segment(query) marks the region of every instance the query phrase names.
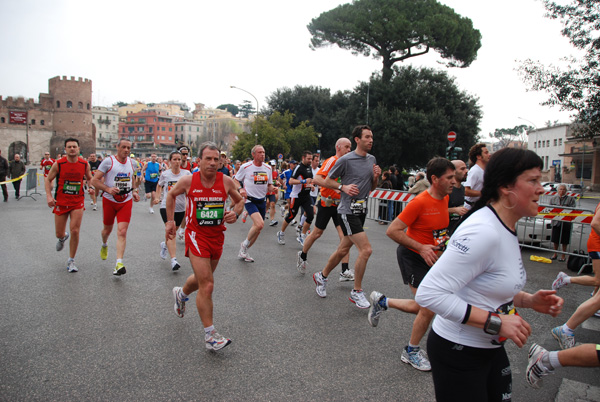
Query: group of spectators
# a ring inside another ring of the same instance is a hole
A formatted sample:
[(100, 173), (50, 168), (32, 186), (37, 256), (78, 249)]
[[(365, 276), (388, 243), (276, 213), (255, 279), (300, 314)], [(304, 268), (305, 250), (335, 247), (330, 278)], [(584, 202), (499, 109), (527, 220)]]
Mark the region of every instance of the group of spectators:
[(4, 203), (8, 201), (8, 190), (5, 182), (7, 179), (11, 179), (15, 192), (15, 197), (17, 200), (20, 196), (20, 187), (22, 179), (14, 180), (24, 175), (26, 171), (25, 166), (19, 154), (14, 154), (13, 160), (9, 161), (1, 155), (1, 149), (0, 152), (0, 181), (2, 189)]

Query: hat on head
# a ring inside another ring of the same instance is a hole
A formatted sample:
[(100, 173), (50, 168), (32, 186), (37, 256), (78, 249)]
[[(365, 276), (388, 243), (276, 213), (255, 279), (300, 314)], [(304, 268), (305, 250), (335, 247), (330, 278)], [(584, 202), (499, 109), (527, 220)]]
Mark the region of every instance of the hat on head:
[(275, 160), (271, 160), (270, 163), (270, 165), (275, 166), (276, 165), (276, 161)]
[(221, 151), (221, 153), (219, 154), (226, 156), (227, 156), (226, 152), (225, 151)]
[(130, 157), (134, 157), (136, 156), (132, 153), (131, 152)]
[(297, 164), (297, 162), (296, 161), (292, 159), (292, 161), (291, 159), (289, 163)]
[(187, 150), (189, 153), (190, 149), (186, 146), (182, 146), (177, 150), (180, 152), (183, 150)]

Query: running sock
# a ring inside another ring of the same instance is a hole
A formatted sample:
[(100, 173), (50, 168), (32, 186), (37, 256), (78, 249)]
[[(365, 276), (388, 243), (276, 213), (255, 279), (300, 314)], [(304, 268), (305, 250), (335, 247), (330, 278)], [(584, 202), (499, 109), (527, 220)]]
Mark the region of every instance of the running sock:
[(214, 329), (214, 325), (209, 326), (211, 327), (206, 327), (204, 328), (205, 334), (205, 336), (209, 336)]
[(342, 273), (347, 271), (348, 269), (349, 271), (349, 264), (347, 263), (342, 263)]
[(107, 247), (108, 246), (107, 243), (102, 243), (102, 247)]
[(69, 257), (68, 260), (68, 264), (70, 262), (74, 262), (74, 258)]
[(389, 306), (388, 305), (388, 298), (384, 296), (379, 300), (378, 304), (386, 310), (387, 310)]
[(556, 368), (562, 367), (559, 360), (558, 355), (558, 351), (550, 351), (550, 352), (542, 357), (542, 363), (548, 368), (552, 370)]
[(176, 257), (172, 257), (174, 258), (171, 258), (171, 264), (173, 265), (178, 262), (177, 261)]
[(304, 215), (302, 215), (300, 222), (300, 226), (303, 226), (306, 221), (306, 216)]
[(301, 252), (300, 256), (303, 261), (306, 261), (307, 259), (307, 253)]
[(574, 335), (574, 331), (570, 328), (568, 327), (566, 323), (562, 326), (562, 331), (566, 334), (572, 336)]
[(243, 246), (245, 247), (249, 247), (250, 243), (250, 242), (247, 238), (245, 241), (244, 239)]
[(185, 300), (188, 298), (188, 295), (183, 292), (182, 288), (180, 288), (179, 293), (180, 299)]
[(323, 279), (327, 279), (327, 276), (324, 275), (323, 271), (321, 271), (321, 276), (322, 274)]
[(122, 259), (117, 259), (116, 261), (117, 265), (118, 263), (122, 263), (123, 262)]
[(409, 353), (414, 351), (415, 352), (419, 351), (420, 350), (420, 346), (418, 345), (412, 345), (409, 343), (407, 347), (407, 350)]

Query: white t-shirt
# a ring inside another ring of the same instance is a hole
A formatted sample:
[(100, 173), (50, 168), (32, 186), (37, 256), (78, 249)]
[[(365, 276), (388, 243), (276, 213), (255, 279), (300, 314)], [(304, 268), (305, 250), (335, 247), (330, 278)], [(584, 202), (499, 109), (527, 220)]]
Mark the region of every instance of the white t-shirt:
[[(160, 207), (162, 209), (166, 208), (166, 200), (168, 192), (182, 177), (193, 174), (191, 172), (185, 169), (180, 169), (180, 171), (177, 175), (173, 173), (171, 169), (168, 169), (161, 174), (158, 183), (163, 189), (163, 196)], [(185, 212), (186, 206), (186, 196), (185, 192), (176, 197), (175, 212)]]
[(427, 308), (437, 314), (432, 327), (437, 334), (451, 342), (463, 345), (480, 348), (494, 348), (499, 346), (491, 343), (498, 340), (498, 336), (486, 334), (482, 329), (461, 323), (465, 317), (468, 304), (490, 312), (507, 313), (514, 296), (522, 290), (526, 282), (526, 274), (522, 261), (517, 235), (505, 226), (491, 207), (484, 207), (476, 212), (460, 225), (450, 239), (446, 250), (429, 271), (419, 286), (415, 299), (420, 306)]
[[(264, 163), (260, 166), (256, 166), (252, 160), (240, 166), (239, 171), (235, 174), (235, 179), (242, 183), (245, 190), (248, 196), (259, 199), (264, 199), (266, 196), (268, 188), (268, 184), (272, 182), (272, 170), (270, 166)], [(246, 202), (250, 202), (248, 199)]]
[(106, 198), (110, 201), (121, 203), (129, 201), (132, 197), (131, 189), (133, 188), (134, 166), (129, 156), (124, 163), (119, 162), (114, 155), (103, 160), (98, 168), (98, 170), (104, 173), (104, 182), (107, 187), (116, 187), (122, 190), (129, 191), (126, 195), (126, 197), (118, 197), (118, 201), (109, 193), (105, 191), (102, 196)]
[[(480, 166), (476, 164), (470, 169), (468, 173), (466, 182), (464, 184), (465, 187), (470, 187), (472, 190), (479, 191), (483, 188), (484, 176), (484, 170)], [(474, 203), (481, 197), (465, 197), (465, 200)], [(471, 209), (471, 205), (465, 203), (464, 205), (467, 209)]]

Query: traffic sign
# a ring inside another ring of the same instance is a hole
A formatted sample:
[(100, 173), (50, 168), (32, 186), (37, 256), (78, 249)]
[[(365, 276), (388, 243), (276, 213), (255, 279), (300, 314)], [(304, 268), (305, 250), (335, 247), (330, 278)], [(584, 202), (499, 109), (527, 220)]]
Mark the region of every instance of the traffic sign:
[(278, 158), (279, 160), (283, 160), (283, 154), (279, 153), (281, 154), (278, 154)]
[(454, 132), (452, 131), (448, 133), (447, 138), (449, 142), (454, 142), (456, 140), (457, 134)]

